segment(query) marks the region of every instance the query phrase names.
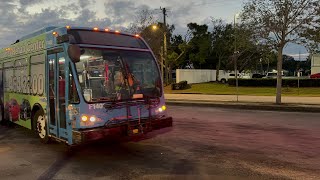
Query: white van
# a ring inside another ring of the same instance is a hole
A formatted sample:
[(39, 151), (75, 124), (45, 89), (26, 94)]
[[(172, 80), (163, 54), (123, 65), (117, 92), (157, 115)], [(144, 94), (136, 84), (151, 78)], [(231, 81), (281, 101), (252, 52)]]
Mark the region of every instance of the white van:
[[(231, 79), (235, 78), (235, 73), (231, 72), (233, 73), (226, 73), (221, 76), (220, 74), (219, 77), (219, 82), (224, 83), (225, 83), (229, 80), (227, 79)], [(238, 78), (241, 79), (250, 79), (252, 78), (252, 74), (248, 73), (238, 73)]]

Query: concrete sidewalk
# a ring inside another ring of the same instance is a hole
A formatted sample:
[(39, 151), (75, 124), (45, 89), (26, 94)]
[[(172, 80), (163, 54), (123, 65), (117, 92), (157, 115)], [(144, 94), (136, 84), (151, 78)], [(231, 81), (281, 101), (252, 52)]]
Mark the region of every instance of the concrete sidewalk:
[[(165, 94), (165, 98), (168, 100), (184, 100), (189, 101), (187, 100), (196, 101), (201, 101), (226, 102), (236, 102), (237, 100), (236, 95), (213, 95), (193, 94)], [(287, 104), (295, 104), (314, 105), (320, 105), (320, 97), (293, 97), (283, 96), (282, 99), (282, 103)], [(239, 102), (262, 103), (275, 103), (275, 96), (256, 96), (240, 95), (239, 97), (238, 95)]]
[(275, 104), (275, 96), (250, 96), (244, 95), (238, 96), (238, 103), (236, 95), (214, 95), (192, 94), (165, 94), (167, 104), (175, 105), (194, 106), (201, 106), (218, 107), (231, 108), (246, 109), (269, 110), (294, 111), (305, 112), (320, 112), (320, 97), (288, 97), (286, 96), (282, 97), (282, 103), (284, 104), (279, 105)]

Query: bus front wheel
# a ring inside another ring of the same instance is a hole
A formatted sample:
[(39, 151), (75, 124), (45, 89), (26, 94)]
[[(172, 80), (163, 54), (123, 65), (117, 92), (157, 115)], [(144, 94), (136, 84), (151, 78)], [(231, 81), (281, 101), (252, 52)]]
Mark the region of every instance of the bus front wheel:
[(47, 124), (45, 116), (43, 110), (38, 110), (35, 114), (33, 119), (34, 129), (36, 133), (40, 138), (41, 142), (46, 143), (50, 142), (49, 141), (49, 138), (47, 130)]

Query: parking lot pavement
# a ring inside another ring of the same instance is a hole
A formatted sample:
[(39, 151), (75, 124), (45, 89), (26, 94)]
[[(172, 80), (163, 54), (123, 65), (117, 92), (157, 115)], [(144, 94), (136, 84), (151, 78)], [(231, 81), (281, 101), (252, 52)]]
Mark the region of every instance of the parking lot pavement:
[(319, 114), (313, 113), (275, 112), (240, 110), (198, 107), (168, 106), (169, 112), (174, 118), (174, 127), (165, 134), (157, 134), (160, 132), (154, 132), (138, 142), (125, 142), (119, 143), (108, 141), (103, 141), (75, 148), (71, 150), (64, 145), (59, 143), (41, 144), (35, 135), (30, 131), (21, 127), (9, 128), (0, 126), (0, 179), (117, 179), (259, 179), (320, 179), (320, 127)]

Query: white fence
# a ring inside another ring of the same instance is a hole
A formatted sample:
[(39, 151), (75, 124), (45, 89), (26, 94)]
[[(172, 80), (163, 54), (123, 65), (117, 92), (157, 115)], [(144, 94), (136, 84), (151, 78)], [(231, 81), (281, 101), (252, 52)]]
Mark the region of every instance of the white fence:
[(312, 56), (311, 65), (311, 74), (313, 74), (320, 73), (320, 54), (317, 54)]
[[(216, 70), (192, 69), (177, 69), (176, 72), (176, 83), (178, 83), (182, 81), (186, 81), (191, 84), (196, 83), (201, 83), (213, 81), (216, 81)], [(226, 72), (221, 70), (220, 69), (219, 76), (219, 80), (226, 77)]]

